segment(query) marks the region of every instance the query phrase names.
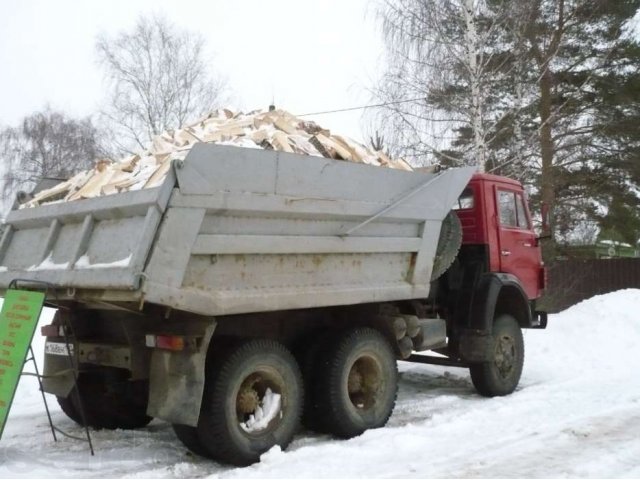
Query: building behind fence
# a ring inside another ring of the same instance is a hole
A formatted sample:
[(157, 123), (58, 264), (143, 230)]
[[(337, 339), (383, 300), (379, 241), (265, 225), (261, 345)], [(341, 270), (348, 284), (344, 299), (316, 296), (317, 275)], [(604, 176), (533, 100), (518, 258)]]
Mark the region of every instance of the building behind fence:
[(546, 294), (540, 301), (539, 305), (541, 309), (553, 313), (563, 310), (583, 300), (596, 295), (627, 288), (640, 288), (640, 258), (617, 258), (613, 259), (596, 259), (578, 260), (574, 259), (559, 261), (549, 268), (548, 283)]

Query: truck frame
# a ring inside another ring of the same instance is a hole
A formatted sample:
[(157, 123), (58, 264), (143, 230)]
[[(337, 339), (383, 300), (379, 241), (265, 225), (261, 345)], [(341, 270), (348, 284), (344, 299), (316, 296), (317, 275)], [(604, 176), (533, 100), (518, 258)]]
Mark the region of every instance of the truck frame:
[[(39, 281), (49, 284), (48, 304), (59, 309), (52, 324), (42, 330), (46, 340), (44, 391), (55, 395), (66, 414), (77, 422), (99, 428), (139, 428), (155, 417), (171, 422), (179, 439), (195, 453), (241, 466), (254, 462), (275, 443), (286, 448), (301, 422), (309, 428), (347, 438), (384, 425), (393, 411), (397, 389), (396, 359), (468, 367), (477, 392), (487, 396), (510, 394), (516, 387), (522, 371), (524, 351), (521, 328), (545, 328), (547, 315), (534, 308), (544, 286), (544, 271), (524, 192), (519, 182), (487, 174), (474, 174), (474, 168), (451, 169), (439, 174), (407, 172), (300, 155), (197, 143), (183, 161), (175, 161), (161, 187), (90, 199), (12, 210), (0, 243), (0, 291), (18, 278), (36, 288)], [(63, 339), (69, 337), (78, 377), (69, 371)], [(439, 355), (415, 354), (431, 350)]]

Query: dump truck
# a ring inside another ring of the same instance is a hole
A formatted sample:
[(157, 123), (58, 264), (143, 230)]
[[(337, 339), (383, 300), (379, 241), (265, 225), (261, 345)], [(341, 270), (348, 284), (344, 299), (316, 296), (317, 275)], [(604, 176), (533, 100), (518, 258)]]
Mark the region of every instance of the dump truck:
[(301, 425), (345, 439), (385, 425), (394, 407), (398, 386), (397, 360), (469, 368), (474, 387), (483, 396), (507, 395), (517, 388), (524, 362), (523, 328), (545, 328), (547, 315), (534, 306), (544, 287), (545, 274), (523, 186), (516, 181), (462, 167), (437, 173), (410, 172), (296, 154), (201, 143), (194, 146), (183, 161), (175, 161), (159, 187), (31, 208), (14, 208), (8, 216), (0, 244), (0, 294), (17, 278), (25, 288), (46, 289), (46, 304), (58, 309), (51, 325), (41, 328), (46, 338), (43, 390), (56, 396), (63, 411), (77, 423), (97, 428), (140, 428), (156, 417), (171, 423), (178, 438), (194, 453), (237, 465), (251, 464), (275, 444), (285, 448)]

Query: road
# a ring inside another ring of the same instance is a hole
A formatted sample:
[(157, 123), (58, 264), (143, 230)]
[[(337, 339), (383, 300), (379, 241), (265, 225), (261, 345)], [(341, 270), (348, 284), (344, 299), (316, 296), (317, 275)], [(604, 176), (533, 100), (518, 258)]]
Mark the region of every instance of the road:
[[(551, 317), (547, 331), (525, 331), (526, 356), (525, 369), (519, 389), (510, 396), (486, 400), (475, 393), (466, 370), (402, 363), (399, 394), (395, 411), (387, 426), (346, 442), (302, 431), (285, 453), (276, 448), (266, 453), (260, 463), (243, 469), (228, 467), (190, 455), (174, 436), (169, 424), (156, 420), (139, 431), (92, 431), (96, 454), (92, 458), (85, 443), (63, 438), (54, 444), (41, 399), (33, 378), (23, 378), (0, 448), (0, 477), (123, 477), (308, 478), (461, 477), (466, 478), (489, 477), (592, 477), (640, 477), (640, 315), (640, 290), (625, 290), (591, 299)], [(83, 430), (67, 419), (50, 396), (55, 424), (78, 436)]]

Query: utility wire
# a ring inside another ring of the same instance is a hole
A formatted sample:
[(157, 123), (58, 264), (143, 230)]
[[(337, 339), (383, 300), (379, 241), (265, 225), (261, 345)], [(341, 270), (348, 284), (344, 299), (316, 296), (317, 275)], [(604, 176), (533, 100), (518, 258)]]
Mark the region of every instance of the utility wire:
[(425, 97), (419, 97), (417, 98), (407, 99), (396, 101), (387, 102), (378, 104), (371, 104), (360, 106), (331, 110), (314, 112), (301, 114), (295, 116), (301, 117), (324, 114), (338, 113), (350, 111), (361, 110), (369, 108), (374, 108), (413, 102), (421, 100), (425, 100)]

